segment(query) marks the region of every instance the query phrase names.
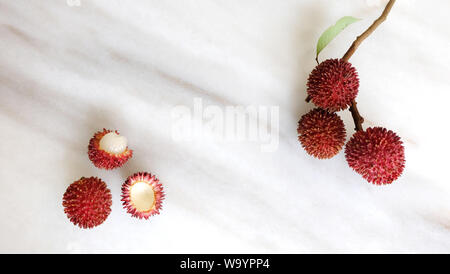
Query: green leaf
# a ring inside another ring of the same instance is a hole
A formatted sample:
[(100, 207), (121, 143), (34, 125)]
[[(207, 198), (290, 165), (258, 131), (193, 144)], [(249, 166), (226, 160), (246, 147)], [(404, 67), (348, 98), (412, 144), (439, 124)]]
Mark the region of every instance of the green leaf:
[(326, 30), (324, 32), (320, 37), (317, 44), (316, 57), (316, 61), (317, 59), (319, 54), (336, 36), (344, 29), (349, 25), (357, 21), (362, 20), (351, 16), (344, 16), (336, 22), (336, 24), (330, 27)]

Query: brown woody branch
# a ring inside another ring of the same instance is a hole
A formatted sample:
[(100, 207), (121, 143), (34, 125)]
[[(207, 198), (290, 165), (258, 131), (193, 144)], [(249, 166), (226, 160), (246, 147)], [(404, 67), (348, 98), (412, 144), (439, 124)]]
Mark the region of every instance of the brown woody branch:
[(360, 115), (358, 110), (357, 107), (357, 102), (354, 100), (352, 100), (349, 110), (351, 112), (352, 116), (355, 126), (355, 130), (358, 131), (363, 130), (362, 125), (363, 121), (364, 123), (364, 118)]
[(383, 22), (385, 21), (391, 9), (395, 2), (395, 0), (390, 0), (386, 6), (383, 12), (379, 18), (374, 21), (372, 25), (355, 40), (347, 51), (342, 58), (343, 60), (348, 61), (362, 42)]
[[(370, 27), (359, 36), (357, 38), (352, 44), (342, 58), (343, 60), (348, 61), (362, 42), (383, 22), (385, 21), (393, 6), (396, 0), (390, 0), (387, 4), (383, 12), (378, 19), (375, 20)], [(349, 110), (351, 112), (355, 125), (355, 130), (363, 130), (362, 125), (364, 121), (363, 117), (361, 117), (357, 108), (357, 104), (355, 100), (352, 100)], [(305, 101), (308, 102), (312, 99), (308, 96)]]

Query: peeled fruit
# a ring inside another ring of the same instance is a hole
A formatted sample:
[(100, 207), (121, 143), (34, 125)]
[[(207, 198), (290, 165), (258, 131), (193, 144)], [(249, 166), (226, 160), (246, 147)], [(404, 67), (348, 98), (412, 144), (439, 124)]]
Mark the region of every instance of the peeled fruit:
[(146, 172), (138, 172), (128, 177), (124, 184), (122, 186), (122, 199), (124, 208), (134, 217), (141, 219), (147, 219), (153, 215), (159, 214), (162, 207), (162, 201), (164, 200), (165, 196), (162, 186), (156, 176)]
[(127, 143), (127, 139), (123, 136), (119, 135), (118, 131), (115, 131), (103, 129), (103, 131), (100, 131), (94, 134), (89, 143), (88, 150), (88, 155), (90, 160), (96, 167), (109, 170), (123, 166), (133, 155), (133, 151), (128, 149)]

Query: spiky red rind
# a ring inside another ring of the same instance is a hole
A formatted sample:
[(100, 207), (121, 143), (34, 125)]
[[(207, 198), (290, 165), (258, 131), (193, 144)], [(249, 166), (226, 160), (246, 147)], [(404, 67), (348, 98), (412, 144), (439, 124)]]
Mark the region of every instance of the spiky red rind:
[(351, 138), (347, 144), (345, 150), (346, 159), (350, 167), (365, 178), (368, 182), (379, 185), (390, 184), (402, 174), (405, 166), (405, 156), (403, 143), (398, 135), (392, 131), (381, 127), (376, 127), (372, 128), (368, 128), (364, 131), (357, 131)]
[[(162, 209), (162, 203), (165, 197), (162, 185), (156, 177), (156, 176), (146, 172), (138, 172), (128, 177), (125, 182), (122, 186), (122, 198), (121, 200), (125, 209), (134, 217), (141, 219), (147, 219), (151, 216), (158, 214), (160, 214), (160, 210)], [(152, 187), (154, 192), (155, 198), (154, 206), (149, 210), (144, 212), (138, 211), (131, 201), (130, 194), (130, 190), (132, 185), (137, 182), (144, 182), (148, 184)]]
[[(94, 136), (90, 140), (88, 148), (88, 155), (90, 160), (96, 167), (109, 170), (123, 166), (133, 155), (133, 151), (127, 148), (123, 153), (119, 154), (113, 154), (100, 149), (100, 141), (103, 136), (113, 131), (104, 129), (94, 134)], [(118, 131), (114, 131), (118, 134)]]
[(308, 154), (320, 159), (327, 159), (336, 155), (342, 148), (345, 142), (346, 134), (345, 125), (339, 116), (335, 113), (330, 113), (322, 109), (316, 108), (302, 116), (298, 124), (298, 138), (302, 146)]
[(92, 228), (101, 224), (104, 222), (111, 212), (112, 198), (110, 191), (107, 187), (106, 183), (100, 179), (95, 177), (86, 178), (82, 177), (80, 180), (76, 181), (69, 186), (63, 196), (63, 203), (64, 211), (71, 222), (81, 228)]
[(316, 66), (310, 74), (307, 83), (307, 92), (313, 103), (317, 106), (332, 112), (342, 110), (348, 108), (357, 95), (359, 86), (359, 82), (358, 75), (355, 68), (348, 62), (341, 59), (328, 59)]

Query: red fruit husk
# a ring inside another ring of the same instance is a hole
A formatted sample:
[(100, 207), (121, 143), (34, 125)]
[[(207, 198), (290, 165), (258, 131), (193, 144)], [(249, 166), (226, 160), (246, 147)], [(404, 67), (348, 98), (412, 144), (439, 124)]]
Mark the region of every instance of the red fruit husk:
[(101, 224), (104, 222), (111, 212), (112, 198), (110, 191), (107, 187), (105, 182), (98, 178), (94, 177), (86, 178), (82, 177), (80, 180), (76, 181), (69, 186), (63, 196), (63, 203), (64, 211), (71, 222), (77, 225), (81, 228), (92, 228)]
[[(162, 209), (162, 201), (164, 200), (165, 196), (162, 185), (157, 178), (149, 173), (145, 172), (138, 172), (128, 177), (124, 184), (122, 186), (122, 199), (124, 208), (134, 217), (141, 219), (143, 218), (146, 219), (153, 215), (160, 214), (160, 210)], [(140, 211), (136, 209), (131, 200), (130, 196), (130, 192), (132, 185), (138, 182), (144, 182), (151, 186), (153, 189), (155, 197), (153, 206), (150, 210), (146, 211)]]
[(379, 185), (386, 184), (390, 184), (402, 174), (405, 166), (405, 161), (404, 148), (400, 137), (390, 130), (380, 127), (369, 128), (364, 131), (357, 131), (351, 138), (347, 144), (345, 150), (346, 159), (350, 167), (363, 176), (368, 182)]
[[(123, 166), (133, 155), (133, 151), (127, 148), (123, 153), (119, 154), (113, 154), (106, 151), (100, 149), (99, 144), (102, 137), (107, 134), (113, 131), (104, 129), (94, 134), (89, 143), (88, 150), (88, 154), (89, 158), (96, 167), (109, 170)], [(118, 134), (118, 131), (114, 131)]]
[(346, 134), (344, 123), (336, 113), (330, 113), (322, 109), (316, 108), (301, 117), (298, 126), (298, 138), (301, 144), (308, 154), (320, 159), (327, 159), (336, 155), (342, 148), (345, 142)]
[(359, 86), (359, 82), (358, 75), (355, 68), (348, 62), (341, 59), (329, 59), (316, 66), (309, 76), (307, 83), (307, 92), (313, 103), (317, 106), (332, 112), (342, 110), (348, 108), (357, 95)]

